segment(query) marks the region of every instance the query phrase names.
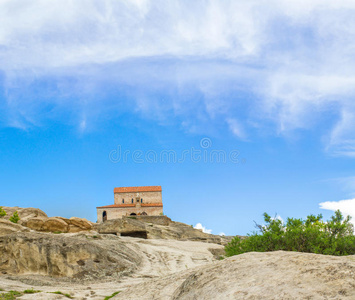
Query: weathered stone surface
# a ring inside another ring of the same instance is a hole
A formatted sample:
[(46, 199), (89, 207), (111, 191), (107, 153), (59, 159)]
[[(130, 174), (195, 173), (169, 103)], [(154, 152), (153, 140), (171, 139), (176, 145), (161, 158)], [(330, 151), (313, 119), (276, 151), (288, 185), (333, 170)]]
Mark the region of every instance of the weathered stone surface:
[[(151, 223), (157, 225), (161, 225), (168, 226), (172, 221), (171, 219), (166, 216), (144, 216), (140, 215), (142, 216), (135, 216), (137, 220), (146, 223)], [(124, 217), (122, 218), (126, 218), (128, 217)]]
[(9, 221), (4, 219), (0, 219), (0, 236), (4, 236), (15, 232), (19, 232), (30, 231), (27, 228), (15, 223), (13, 223)]
[(80, 228), (84, 230), (91, 230), (92, 228), (92, 223), (84, 218), (72, 217), (70, 219), (70, 224)]
[(70, 233), (74, 233), (86, 231), (81, 228), (74, 225), (69, 225), (69, 227), (68, 232)]
[(115, 233), (119, 233), (138, 232), (142, 232), (146, 231), (146, 227), (144, 223), (132, 218), (125, 218), (123, 219), (116, 219), (107, 221), (103, 223), (97, 224), (93, 227), (100, 233), (109, 233), (107, 234)]
[(20, 221), (18, 222), (22, 222), (34, 217), (47, 217), (47, 214), (41, 210), (37, 208), (31, 208), (11, 207), (5, 207), (4, 205), (3, 209), (6, 211), (7, 215), (2, 218), (7, 219), (8, 219), (12, 216), (15, 211), (17, 211), (20, 218)]
[(112, 299), (172, 299), (176, 300), (199, 299), (213, 300), (218, 299), (349, 299), (355, 299), (355, 256), (341, 257), (304, 253), (277, 251), (275, 252), (259, 253), (253, 252), (231, 257), (222, 261), (212, 263), (183, 272), (177, 273), (171, 276), (147, 281), (130, 287)]
[(54, 235), (39, 233), (17, 233), (0, 237), (0, 272), (5, 272), (10, 275), (27, 274), (31, 274), (46, 275), (58, 277), (68, 277), (84, 279), (119, 276), (124, 272), (132, 272), (140, 263), (140, 257), (123, 243), (117, 236), (115, 240), (109, 240), (105, 241), (64, 235)]
[(0, 219), (6, 220), (16, 211), (18, 211), (20, 218), (18, 224), (25, 226), (29, 228), (37, 231), (58, 232), (70, 232), (72, 233), (92, 230), (93, 223), (83, 218), (72, 217), (70, 219), (62, 217), (54, 217), (48, 218), (46, 214), (42, 211), (38, 209), (34, 208), (7, 207), (6, 207), (3, 207), (7, 214), (6, 216)]
[(25, 226), (34, 230), (38, 231), (42, 231), (43, 226), (45, 222), (48, 218), (42, 217), (33, 217), (35, 218), (31, 218), (24, 223), (24, 227)]
[(62, 217), (58, 216), (53, 217), (56, 218), (57, 218), (62, 220), (68, 224), (69, 226), (71, 224), (70, 220), (67, 218)]
[(53, 232), (68, 232), (69, 227), (67, 223), (61, 219), (53, 217), (46, 219), (41, 229), (42, 231)]
[(153, 239), (170, 239), (183, 240), (200, 241), (204, 242), (220, 244), (224, 245), (228, 243), (231, 239), (231, 237), (219, 236), (205, 233), (200, 230), (193, 228), (193, 227), (183, 223), (171, 221), (168, 226), (157, 225), (155, 224), (150, 224), (146, 227), (148, 232), (148, 238)]

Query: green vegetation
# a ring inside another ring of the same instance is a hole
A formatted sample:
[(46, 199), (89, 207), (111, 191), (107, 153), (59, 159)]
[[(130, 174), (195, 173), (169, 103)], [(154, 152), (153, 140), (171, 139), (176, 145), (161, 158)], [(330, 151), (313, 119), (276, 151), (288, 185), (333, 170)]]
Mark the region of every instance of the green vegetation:
[(18, 297), (16, 296), (21, 296), (22, 294), (22, 293), (15, 291), (11, 291), (4, 293), (0, 293), (0, 299), (3, 300), (14, 300)]
[(6, 216), (7, 214), (5, 210), (1, 207), (0, 208), (0, 217)]
[(118, 294), (119, 292), (120, 294), (120, 291), (116, 291), (118, 292), (115, 292), (110, 296), (105, 297), (104, 300), (108, 300), (112, 298)]
[(23, 293), (26, 294), (32, 294), (42, 292), (39, 290), (35, 290), (32, 288), (30, 289), (24, 290)]
[(332, 255), (355, 255), (355, 243), (354, 226), (350, 223), (351, 217), (344, 218), (339, 209), (330, 220), (325, 222), (322, 219), (322, 215), (315, 216), (309, 215), (306, 220), (290, 218), (284, 223), (280, 220), (276, 218), (271, 218), (266, 212), (264, 215), (265, 226), (256, 225), (259, 231), (249, 234), (247, 238), (243, 239), (236, 237), (225, 247), (226, 255), (231, 256), (253, 251), (260, 252), (275, 251), (279, 250), (305, 252)]
[(9, 221), (14, 222), (12, 223), (17, 223), (20, 219), (18, 215), (18, 213), (16, 210), (11, 217), (10, 216)]
[(53, 234), (61, 234), (63, 232), (59, 231), (53, 231)]
[(54, 291), (56, 292), (52, 292), (50, 293), (62, 295), (68, 298), (73, 299), (73, 298), (70, 294), (64, 293), (60, 291)]

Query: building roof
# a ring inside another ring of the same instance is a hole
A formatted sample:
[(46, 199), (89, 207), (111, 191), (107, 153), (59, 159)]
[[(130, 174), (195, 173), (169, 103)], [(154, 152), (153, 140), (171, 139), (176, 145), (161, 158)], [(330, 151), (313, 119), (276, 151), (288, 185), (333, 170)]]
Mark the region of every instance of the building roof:
[[(136, 207), (136, 205), (134, 204), (114, 204), (112, 205), (102, 206), (96, 208), (121, 208)], [(163, 204), (161, 203), (143, 203), (142, 202), (141, 207), (163, 207)]]
[(162, 191), (162, 190), (161, 186), (139, 186), (135, 187), (118, 187), (114, 188), (114, 193), (121, 193), (138, 192), (158, 192)]

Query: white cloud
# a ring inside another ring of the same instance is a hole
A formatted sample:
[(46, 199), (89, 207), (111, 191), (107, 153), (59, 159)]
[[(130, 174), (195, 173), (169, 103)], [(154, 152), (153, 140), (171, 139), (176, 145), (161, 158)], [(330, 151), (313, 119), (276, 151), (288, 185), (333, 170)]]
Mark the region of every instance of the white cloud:
[(218, 234), (221, 236), (225, 236), (225, 234), (226, 233), (222, 232)]
[(333, 211), (340, 210), (344, 216), (348, 216), (348, 215), (352, 217), (352, 221), (355, 226), (355, 199), (350, 199), (346, 200), (336, 201), (331, 201), (323, 202), (319, 204), (321, 209), (324, 209)]
[(206, 227), (204, 227), (201, 223), (197, 223), (194, 227), (196, 229), (202, 230), (205, 234), (206, 233), (211, 234), (212, 232), (212, 230), (210, 229), (206, 229)]
[[(327, 151), (339, 155), (355, 156), (355, 136), (354, 129), (355, 65), (354, 53), (355, 43), (355, 2), (351, 0), (307, 0), (193, 1), (156, 1), (148, 0), (122, 1), (108, 0), (102, 1), (36, 0), (2, 0), (0, 5), (0, 82), (4, 87), (5, 103), (0, 109), (6, 111), (8, 123), (21, 128), (28, 124), (39, 125), (51, 106), (49, 119), (62, 112), (77, 111), (77, 127), (87, 127), (91, 116), (113, 108), (120, 111), (129, 109), (161, 121), (174, 115), (188, 128), (204, 128), (206, 124), (221, 123), (240, 139), (250, 138), (250, 124), (259, 124), (255, 128), (262, 128), (271, 123), (276, 134), (285, 134), (294, 129), (310, 129), (326, 121), (328, 126), (321, 126)], [(125, 96), (115, 100), (107, 96), (115, 92)], [(86, 121), (81, 119), (85, 109)]]

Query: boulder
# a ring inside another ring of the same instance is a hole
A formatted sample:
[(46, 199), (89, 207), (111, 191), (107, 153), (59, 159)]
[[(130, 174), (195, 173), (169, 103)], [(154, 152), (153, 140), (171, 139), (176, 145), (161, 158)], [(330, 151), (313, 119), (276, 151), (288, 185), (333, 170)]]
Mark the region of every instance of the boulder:
[(81, 228), (74, 225), (69, 225), (69, 227), (68, 232), (71, 233), (75, 233), (84, 231), (86, 231)]
[(98, 224), (94, 226), (96, 230), (100, 233), (105, 234), (118, 234), (116, 233), (123, 234), (121, 233), (126, 234), (137, 232), (144, 233), (142, 232), (147, 232), (146, 227), (144, 223), (130, 218), (125, 218), (123, 219), (119, 219), (109, 220), (103, 223)]
[(46, 219), (41, 229), (42, 231), (53, 232), (68, 232), (69, 227), (67, 223), (61, 219), (53, 217)]
[(42, 217), (35, 217), (26, 221), (23, 225), (34, 230), (38, 231), (42, 231), (43, 226), (45, 222), (48, 218)]
[(87, 220), (83, 218), (73, 217), (71, 217), (70, 220), (70, 224), (80, 228), (83, 230), (91, 230), (92, 228), (92, 223)]
[(33, 207), (28, 208), (14, 207), (5, 207), (4, 205), (3, 209), (6, 211), (7, 215), (2, 218), (7, 219), (8, 219), (12, 216), (15, 211), (17, 211), (21, 222), (27, 221), (29, 219), (35, 217), (48, 217), (46, 213), (41, 210), (37, 208), (31, 208)]
[(10, 221), (4, 219), (0, 219), (0, 236), (4, 236), (9, 234), (17, 232), (21, 232), (30, 231), (29, 229), (18, 224), (10, 222)]
[(71, 224), (70, 220), (67, 218), (62, 217), (58, 216), (53, 217), (59, 219), (60, 219), (67, 223), (69, 226)]
[(51, 218), (39, 216), (37, 217), (33, 217), (28, 219), (24, 221), (20, 219), (21, 225), (22, 225), (37, 231), (57, 232), (61, 232), (65, 233), (67, 232), (74, 233), (83, 231), (87, 231), (92, 229), (92, 223), (85, 219), (74, 217), (69, 219), (62, 217), (49, 217)]
[(103, 240), (86, 239), (76, 236), (42, 234), (44, 233), (27, 232), (29, 233), (16, 233), (0, 237), (0, 273), (6, 273), (10, 275), (40, 275), (56, 277), (69, 277), (81, 281), (87, 279), (110, 278), (114, 277), (119, 278), (125, 272), (126, 274), (137, 269), (141, 262), (141, 257), (116, 236), (113, 240), (101, 241)]
[[(165, 216), (153, 216), (143, 215), (139, 215), (134, 217), (141, 222), (149, 223), (157, 225), (161, 225), (168, 226), (172, 223), (172, 220), (168, 217), (164, 215)], [(122, 217), (125, 218), (131, 218), (129, 217)]]

